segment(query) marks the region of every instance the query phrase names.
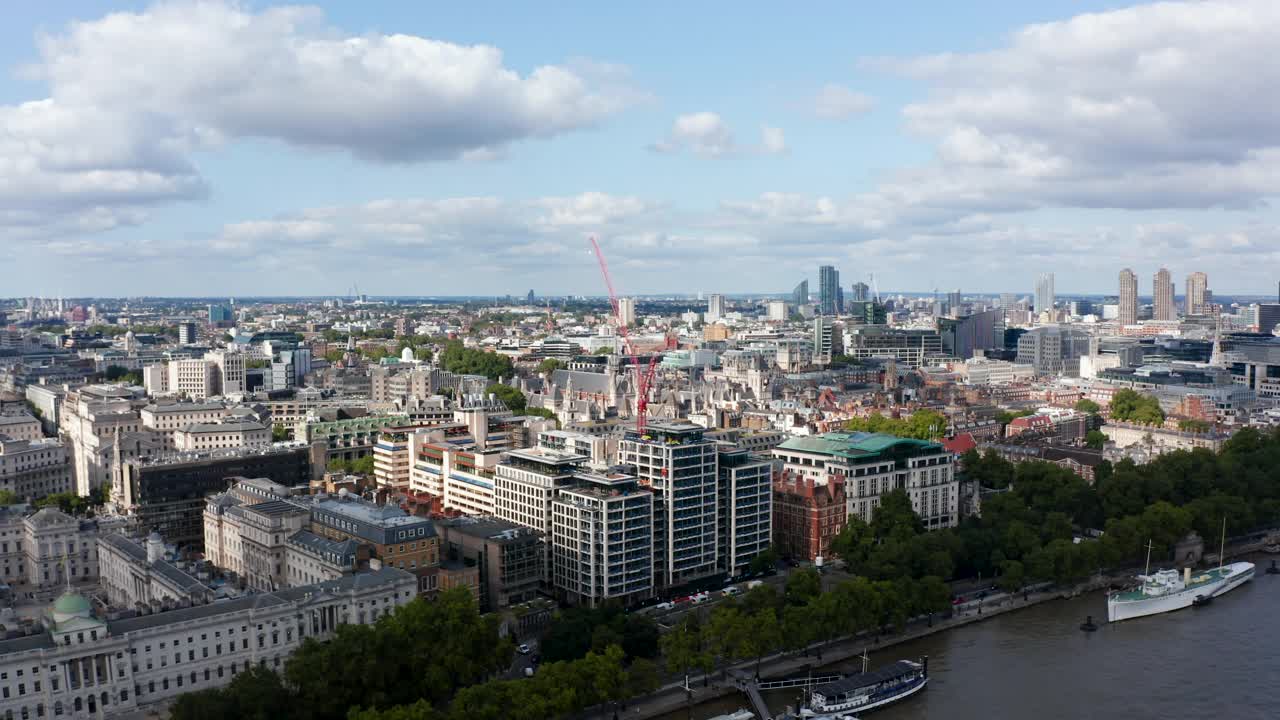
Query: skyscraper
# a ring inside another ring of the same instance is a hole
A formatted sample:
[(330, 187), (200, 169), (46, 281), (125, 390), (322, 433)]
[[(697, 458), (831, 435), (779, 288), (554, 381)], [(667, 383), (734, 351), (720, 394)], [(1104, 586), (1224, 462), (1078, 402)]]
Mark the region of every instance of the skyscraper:
[(708, 296), (708, 304), (706, 318), (707, 322), (713, 322), (723, 318), (725, 311), (724, 296), (721, 294), (712, 294)]
[(832, 266), (819, 266), (819, 313), (826, 315), (836, 315), (838, 310), (837, 302), (839, 283), (839, 272)]
[(857, 282), (852, 285), (852, 300), (855, 302), (862, 302), (870, 299), (870, 287), (865, 283), (861, 282)]
[(1036, 284), (1035, 293), (1035, 308), (1036, 313), (1052, 309), (1055, 301), (1054, 273), (1045, 273), (1040, 275)]
[(1119, 275), (1119, 303), (1117, 319), (1120, 325), (1132, 325), (1137, 323), (1137, 276), (1130, 268), (1124, 268)]
[(803, 280), (793, 289), (792, 298), (792, 305), (797, 307), (808, 304), (809, 300), (809, 286), (807, 280)]
[(961, 291), (958, 289), (948, 293), (947, 299), (948, 313), (953, 317), (959, 317), (960, 308), (962, 301)]
[(1011, 293), (1002, 293), (996, 306), (1006, 311), (1014, 309), (1017, 303), (1017, 299), (1015, 295)]
[(636, 320), (635, 301), (633, 298), (618, 298), (618, 319), (621, 324), (630, 327), (634, 325)]
[(1208, 312), (1207, 275), (1203, 272), (1193, 272), (1187, 276), (1185, 289), (1186, 297), (1186, 314), (1191, 315), (1201, 315)]
[(1177, 314), (1174, 302), (1174, 290), (1170, 272), (1165, 268), (1160, 268), (1155, 274), (1153, 282), (1153, 296), (1154, 300), (1153, 319), (1159, 321), (1172, 321), (1177, 319)]

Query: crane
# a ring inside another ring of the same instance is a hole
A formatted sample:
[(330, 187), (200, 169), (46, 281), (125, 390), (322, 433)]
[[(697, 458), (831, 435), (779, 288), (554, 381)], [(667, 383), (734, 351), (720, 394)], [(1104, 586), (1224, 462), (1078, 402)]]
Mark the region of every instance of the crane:
[(654, 353), (643, 372), (640, 367), (638, 355), (626, 324), (620, 312), (618, 298), (608, 268), (606, 259), (596, 237), (592, 235), (590, 241), (608, 291), (612, 312), (617, 324), (618, 331), (629, 359), (629, 364), (636, 370), (637, 410), (636, 427), (638, 433), (644, 434), (650, 387), (656, 373), (656, 364), (660, 353)]

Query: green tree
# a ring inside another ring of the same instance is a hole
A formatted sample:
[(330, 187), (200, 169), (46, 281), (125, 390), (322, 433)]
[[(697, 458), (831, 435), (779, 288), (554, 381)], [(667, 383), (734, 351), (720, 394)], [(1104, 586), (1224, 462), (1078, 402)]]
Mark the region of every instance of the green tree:
[(0, 489), (0, 506), (7, 506), (15, 504), (19, 501), (18, 496), (10, 490), (6, 489)]
[(1158, 402), (1154, 397), (1143, 395), (1131, 389), (1126, 388), (1120, 390), (1115, 393), (1110, 404), (1110, 414), (1113, 419), (1141, 424), (1156, 425), (1162, 425), (1165, 419), (1165, 415)]
[(1101, 410), (1101, 406), (1094, 401), (1087, 398), (1083, 398), (1076, 402), (1074, 408), (1079, 412), (1091, 414), (1098, 414)]
[(759, 574), (774, 569), (778, 561), (778, 555), (772, 544), (753, 557), (748, 567), (748, 571), (753, 574)]
[(562, 369), (566, 366), (562, 361), (556, 358), (546, 358), (540, 362), (535, 371), (541, 374), (550, 373), (556, 370)]
[(372, 455), (366, 455), (351, 461), (350, 466), (351, 472), (355, 474), (368, 475), (372, 475), (374, 471), (374, 459)]
[(1211, 430), (1212, 426), (1209, 422), (1203, 420), (1191, 419), (1183, 419), (1178, 422), (1178, 429), (1185, 432), (1200, 433), (1206, 433)]
[(291, 439), (291, 431), (282, 425), (277, 424), (272, 426), (272, 442), (283, 442)]
[(806, 567), (794, 570), (787, 578), (785, 596), (788, 603), (795, 604), (806, 604), (821, 593), (821, 578), (816, 569)]
[(220, 720), (224, 718), (245, 718), (249, 720), (277, 720), (294, 716), (293, 693), (284, 686), (279, 675), (273, 671), (262, 666), (254, 665), (239, 673), (225, 688), (205, 690), (179, 695), (170, 711), (171, 720)]
[(522, 392), (517, 388), (508, 385), (495, 383), (488, 386), (486, 392), (494, 395), (506, 405), (508, 409), (515, 413), (520, 414), (524, 412), (526, 408), (526, 398)]
[(657, 665), (651, 660), (647, 658), (638, 658), (633, 660), (627, 670), (626, 687), (626, 695), (630, 697), (645, 695), (652, 692), (660, 686), (660, 677)]
[(1099, 430), (1089, 430), (1085, 436), (1085, 445), (1090, 448), (1099, 450), (1103, 448), (1105, 444), (1109, 439), (1105, 433)]

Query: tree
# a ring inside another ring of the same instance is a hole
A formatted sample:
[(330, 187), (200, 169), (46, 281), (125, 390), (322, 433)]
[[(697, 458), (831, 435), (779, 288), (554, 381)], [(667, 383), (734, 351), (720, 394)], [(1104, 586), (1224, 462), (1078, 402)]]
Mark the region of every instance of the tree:
[(15, 504), (19, 501), (18, 496), (10, 490), (4, 489), (0, 489), (0, 506), (7, 506)]
[(556, 370), (562, 369), (566, 366), (560, 359), (550, 357), (543, 359), (536, 369), (537, 373), (544, 374), (550, 373)]
[(178, 696), (170, 712), (172, 720), (217, 720), (223, 718), (245, 718), (251, 720), (276, 720), (293, 716), (294, 706), (290, 690), (284, 686), (279, 675), (266, 667), (253, 665), (237, 675), (225, 688), (205, 690)]
[(38, 499), (34, 503), (37, 508), (52, 506), (56, 507), (63, 512), (72, 515), (85, 515), (90, 507), (87, 499), (71, 492), (67, 492), (48, 495)]
[(515, 373), (510, 358), (496, 353), (467, 348), (458, 340), (452, 340), (447, 342), (439, 357), (439, 364), (447, 371), (462, 374), (484, 375), (491, 380), (496, 380), (502, 377), (510, 377)]
[(770, 545), (753, 557), (748, 567), (748, 571), (753, 574), (758, 574), (772, 570), (776, 567), (778, 556), (772, 545)]
[(272, 442), (283, 442), (289, 440), (291, 437), (291, 432), (282, 425), (277, 424), (272, 426)]
[(1162, 425), (1165, 419), (1165, 415), (1158, 402), (1154, 397), (1143, 395), (1129, 388), (1119, 390), (1115, 393), (1110, 404), (1110, 414), (1113, 419), (1149, 425)]
[(494, 395), (506, 405), (508, 409), (515, 413), (519, 414), (524, 412), (526, 407), (526, 399), (523, 393), (517, 388), (507, 385), (494, 383), (488, 386), (486, 392)]
[(1095, 449), (1102, 449), (1109, 438), (1105, 433), (1099, 430), (1090, 430), (1086, 433), (1085, 440), (1085, 445), (1090, 448)]
[(352, 461), (350, 465), (351, 472), (355, 474), (368, 475), (372, 475), (374, 471), (374, 459), (372, 455), (366, 455)]
[(626, 687), (626, 694), (631, 697), (635, 697), (647, 694), (654, 691), (660, 684), (660, 678), (657, 665), (652, 660), (645, 658), (639, 658), (632, 661), (627, 670)]
[(1076, 402), (1074, 408), (1080, 412), (1090, 414), (1096, 414), (1100, 412), (1101, 406), (1096, 402), (1087, 398), (1082, 398)]
[(787, 579), (785, 594), (787, 602), (793, 604), (806, 604), (821, 593), (821, 578), (817, 570), (810, 568), (801, 568), (792, 572)]
[(1193, 419), (1183, 419), (1178, 421), (1178, 429), (1184, 432), (1201, 433), (1206, 433), (1210, 431), (1213, 426), (1208, 422), (1203, 420)]

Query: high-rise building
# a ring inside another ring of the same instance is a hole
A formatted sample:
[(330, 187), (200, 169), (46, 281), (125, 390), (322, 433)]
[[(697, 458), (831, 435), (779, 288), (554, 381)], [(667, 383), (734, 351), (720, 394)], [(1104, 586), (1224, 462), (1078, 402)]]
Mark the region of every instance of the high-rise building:
[(803, 305), (807, 305), (809, 301), (809, 289), (808, 280), (803, 280), (793, 289), (792, 296), (792, 305), (798, 308)]
[(960, 309), (962, 302), (962, 296), (961, 291), (958, 289), (948, 293), (948, 297), (947, 301), (948, 307), (947, 309), (949, 314), (953, 317), (959, 317)]
[(1118, 321), (1121, 326), (1137, 324), (1137, 276), (1131, 269), (1125, 268), (1119, 274), (1119, 293)]
[(1056, 299), (1053, 273), (1045, 273), (1040, 275), (1037, 281), (1035, 291), (1035, 305), (1034, 310), (1038, 313), (1052, 309)]
[(531, 305), (535, 303), (536, 297), (533, 289), (530, 289), (527, 294), (526, 300), (527, 304)]
[(1155, 274), (1153, 282), (1153, 296), (1154, 300), (1153, 319), (1159, 321), (1172, 321), (1178, 319), (1174, 302), (1174, 289), (1170, 272), (1164, 268), (1160, 268)]
[(1208, 299), (1207, 276), (1204, 272), (1191, 272), (1187, 277), (1185, 289), (1186, 297), (1186, 314), (1191, 315), (1201, 315), (1208, 312)]
[(635, 300), (632, 298), (618, 298), (618, 319), (621, 324), (627, 327), (635, 325), (636, 319)]
[(706, 317), (706, 322), (714, 322), (723, 318), (725, 313), (725, 300), (723, 294), (710, 294), (708, 297), (708, 303)]
[(1280, 304), (1266, 303), (1256, 305), (1256, 321), (1258, 333), (1272, 333), (1280, 322)]
[(819, 266), (819, 313), (826, 315), (835, 315), (838, 311), (839, 272), (832, 266)]
[(226, 306), (217, 304), (212, 304), (208, 306), (208, 321), (210, 325), (215, 325), (232, 322), (233, 316), (230, 308)]
[(715, 574), (718, 555), (718, 478), (717, 443), (704, 437), (704, 429), (686, 422), (649, 422), (643, 435), (630, 431), (618, 445), (622, 463), (633, 466), (641, 484), (650, 488), (653, 494), (653, 536), (654, 580), (657, 587), (674, 587)]
[(767, 319), (771, 322), (785, 322), (787, 319), (787, 303), (781, 300), (771, 300), (767, 302)]
[(852, 285), (852, 300), (856, 302), (862, 302), (870, 299), (870, 287), (865, 283), (861, 282), (857, 282)]
[(1014, 293), (1003, 293), (999, 296), (998, 307), (1006, 311), (1015, 309), (1017, 304), (1017, 299)]
[(823, 316), (814, 318), (814, 359), (818, 362), (829, 362), (834, 356), (843, 354), (843, 338), (840, 326), (831, 318)]
[(192, 322), (184, 322), (178, 324), (179, 344), (184, 346), (195, 345), (197, 341), (196, 328), (196, 324)]

